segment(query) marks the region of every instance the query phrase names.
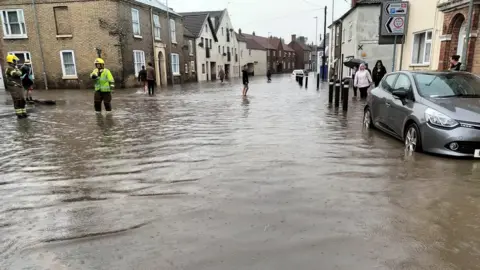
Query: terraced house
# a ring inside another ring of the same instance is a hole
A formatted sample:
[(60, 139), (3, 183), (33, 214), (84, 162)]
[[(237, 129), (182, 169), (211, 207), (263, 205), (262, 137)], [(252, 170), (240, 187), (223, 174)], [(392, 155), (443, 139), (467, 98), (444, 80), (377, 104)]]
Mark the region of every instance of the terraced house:
[(90, 88), (94, 84), (89, 78), (90, 71), (94, 68), (93, 61), (99, 54), (105, 60), (107, 68), (111, 70), (115, 78), (117, 87), (133, 87), (138, 85), (137, 76), (141, 67), (150, 61), (154, 63), (157, 73), (157, 84), (178, 83), (196, 79), (185, 72), (184, 51), (189, 49), (184, 42), (183, 23), (181, 16), (173, 11), (168, 9), (157, 0), (115, 0), (105, 1), (83, 0), (67, 0), (63, 1), (41, 0), (32, 1), (24, 0), (2, 0), (0, 4), (0, 13), (2, 21), (2, 38), (4, 43), (2, 61), (6, 54), (16, 54), (22, 61), (27, 59), (31, 60), (37, 87), (52, 88)]

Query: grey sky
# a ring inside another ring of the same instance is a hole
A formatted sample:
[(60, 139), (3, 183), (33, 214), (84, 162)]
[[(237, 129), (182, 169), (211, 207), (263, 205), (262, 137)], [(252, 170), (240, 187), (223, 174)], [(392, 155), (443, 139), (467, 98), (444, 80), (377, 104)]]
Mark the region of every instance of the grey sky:
[[(331, 24), (332, 20), (332, 0), (229, 0), (168, 0), (169, 6), (178, 12), (214, 10), (220, 10), (227, 8), (231, 17), (232, 23), (237, 32), (240, 27), (243, 32), (251, 34), (254, 30), (257, 35), (267, 36), (269, 32), (273, 35), (284, 38), (287, 44), (291, 41), (291, 34), (302, 35), (308, 37), (309, 43), (315, 41), (315, 21), (314, 17), (318, 15), (318, 34), (323, 34), (323, 28), (324, 14), (323, 7), (327, 5), (327, 26)], [(335, 0), (335, 19), (339, 18), (343, 13), (347, 11), (350, 5), (351, 0)]]

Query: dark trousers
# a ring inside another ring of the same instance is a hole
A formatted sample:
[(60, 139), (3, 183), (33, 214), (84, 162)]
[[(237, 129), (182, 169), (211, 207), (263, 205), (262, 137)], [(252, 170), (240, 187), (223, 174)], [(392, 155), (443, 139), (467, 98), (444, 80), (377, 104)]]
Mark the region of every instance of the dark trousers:
[(377, 86), (378, 88), (380, 81), (375, 81), (374, 84), (376, 88)]
[(94, 98), (94, 107), (96, 112), (101, 112), (102, 110), (102, 101), (104, 105), (106, 111), (111, 111), (112, 109), (111, 103), (112, 97), (111, 92), (105, 92), (95, 91)]
[(153, 80), (148, 80), (147, 83), (148, 87), (148, 91), (149, 95), (154, 95), (155, 81)]
[(363, 99), (367, 98), (368, 92), (369, 87), (360, 87), (359, 89), (360, 93), (360, 97)]
[(353, 87), (354, 97), (357, 97), (357, 91), (358, 87), (353, 86), (355, 87)]
[(16, 115), (18, 116), (22, 115), (26, 115), (26, 108), (25, 110), (26, 105), (26, 101), (24, 97), (23, 89), (19, 87), (15, 87), (9, 91), (12, 98), (15, 111)]

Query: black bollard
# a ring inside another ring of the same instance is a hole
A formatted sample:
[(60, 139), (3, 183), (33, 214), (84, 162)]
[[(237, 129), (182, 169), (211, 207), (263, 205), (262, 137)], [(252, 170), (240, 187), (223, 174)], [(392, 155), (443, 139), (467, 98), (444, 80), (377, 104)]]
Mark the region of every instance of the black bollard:
[(343, 85), (342, 94), (342, 102), (343, 110), (346, 111), (348, 110), (348, 102), (349, 94), (350, 84), (350, 80), (345, 80)]
[(308, 88), (308, 76), (306, 76), (305, 81), (305, 88)]
[(319, 89), (320, 79), (320, 74), (317, 74), (317, 91)]
[(300, 76), (299, 79), (299, 85), (302, 86), (303, 86), (303, 76)]
[(336, 80), (335, 85), (335, 93), (334, 97), (335, 101), (334, 100), (334, 105), (337, 109), (339, 106), (340, 100), (340, 96), (341, 84), (340, 80)]
[(329, 86), (328, 99), (328, 103), (331, 104), (332, 104), (333, 100), (334, 86), (334, 81), (335, 80), (331, 79), (329, 81)]
[(297, 74), (295, 78), (297, 83), (299, 82), (299, 76)]

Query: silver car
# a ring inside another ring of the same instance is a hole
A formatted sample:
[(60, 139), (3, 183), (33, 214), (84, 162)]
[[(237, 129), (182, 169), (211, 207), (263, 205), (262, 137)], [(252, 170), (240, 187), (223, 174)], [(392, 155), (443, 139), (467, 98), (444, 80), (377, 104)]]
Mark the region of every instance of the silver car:
[(480, 158), (480, 78), (472, 74), (464, 72), (419, 72), (402, 71), (386, 74), (379, 86), (371, 91), (364, 109), (364, 116), (363, 123), (365, 128), (377, 128), (399, 139), (404, 141), (406, 149), (410, 151), (423, 151), (437, 154), (464, 157), (471, 157)]

